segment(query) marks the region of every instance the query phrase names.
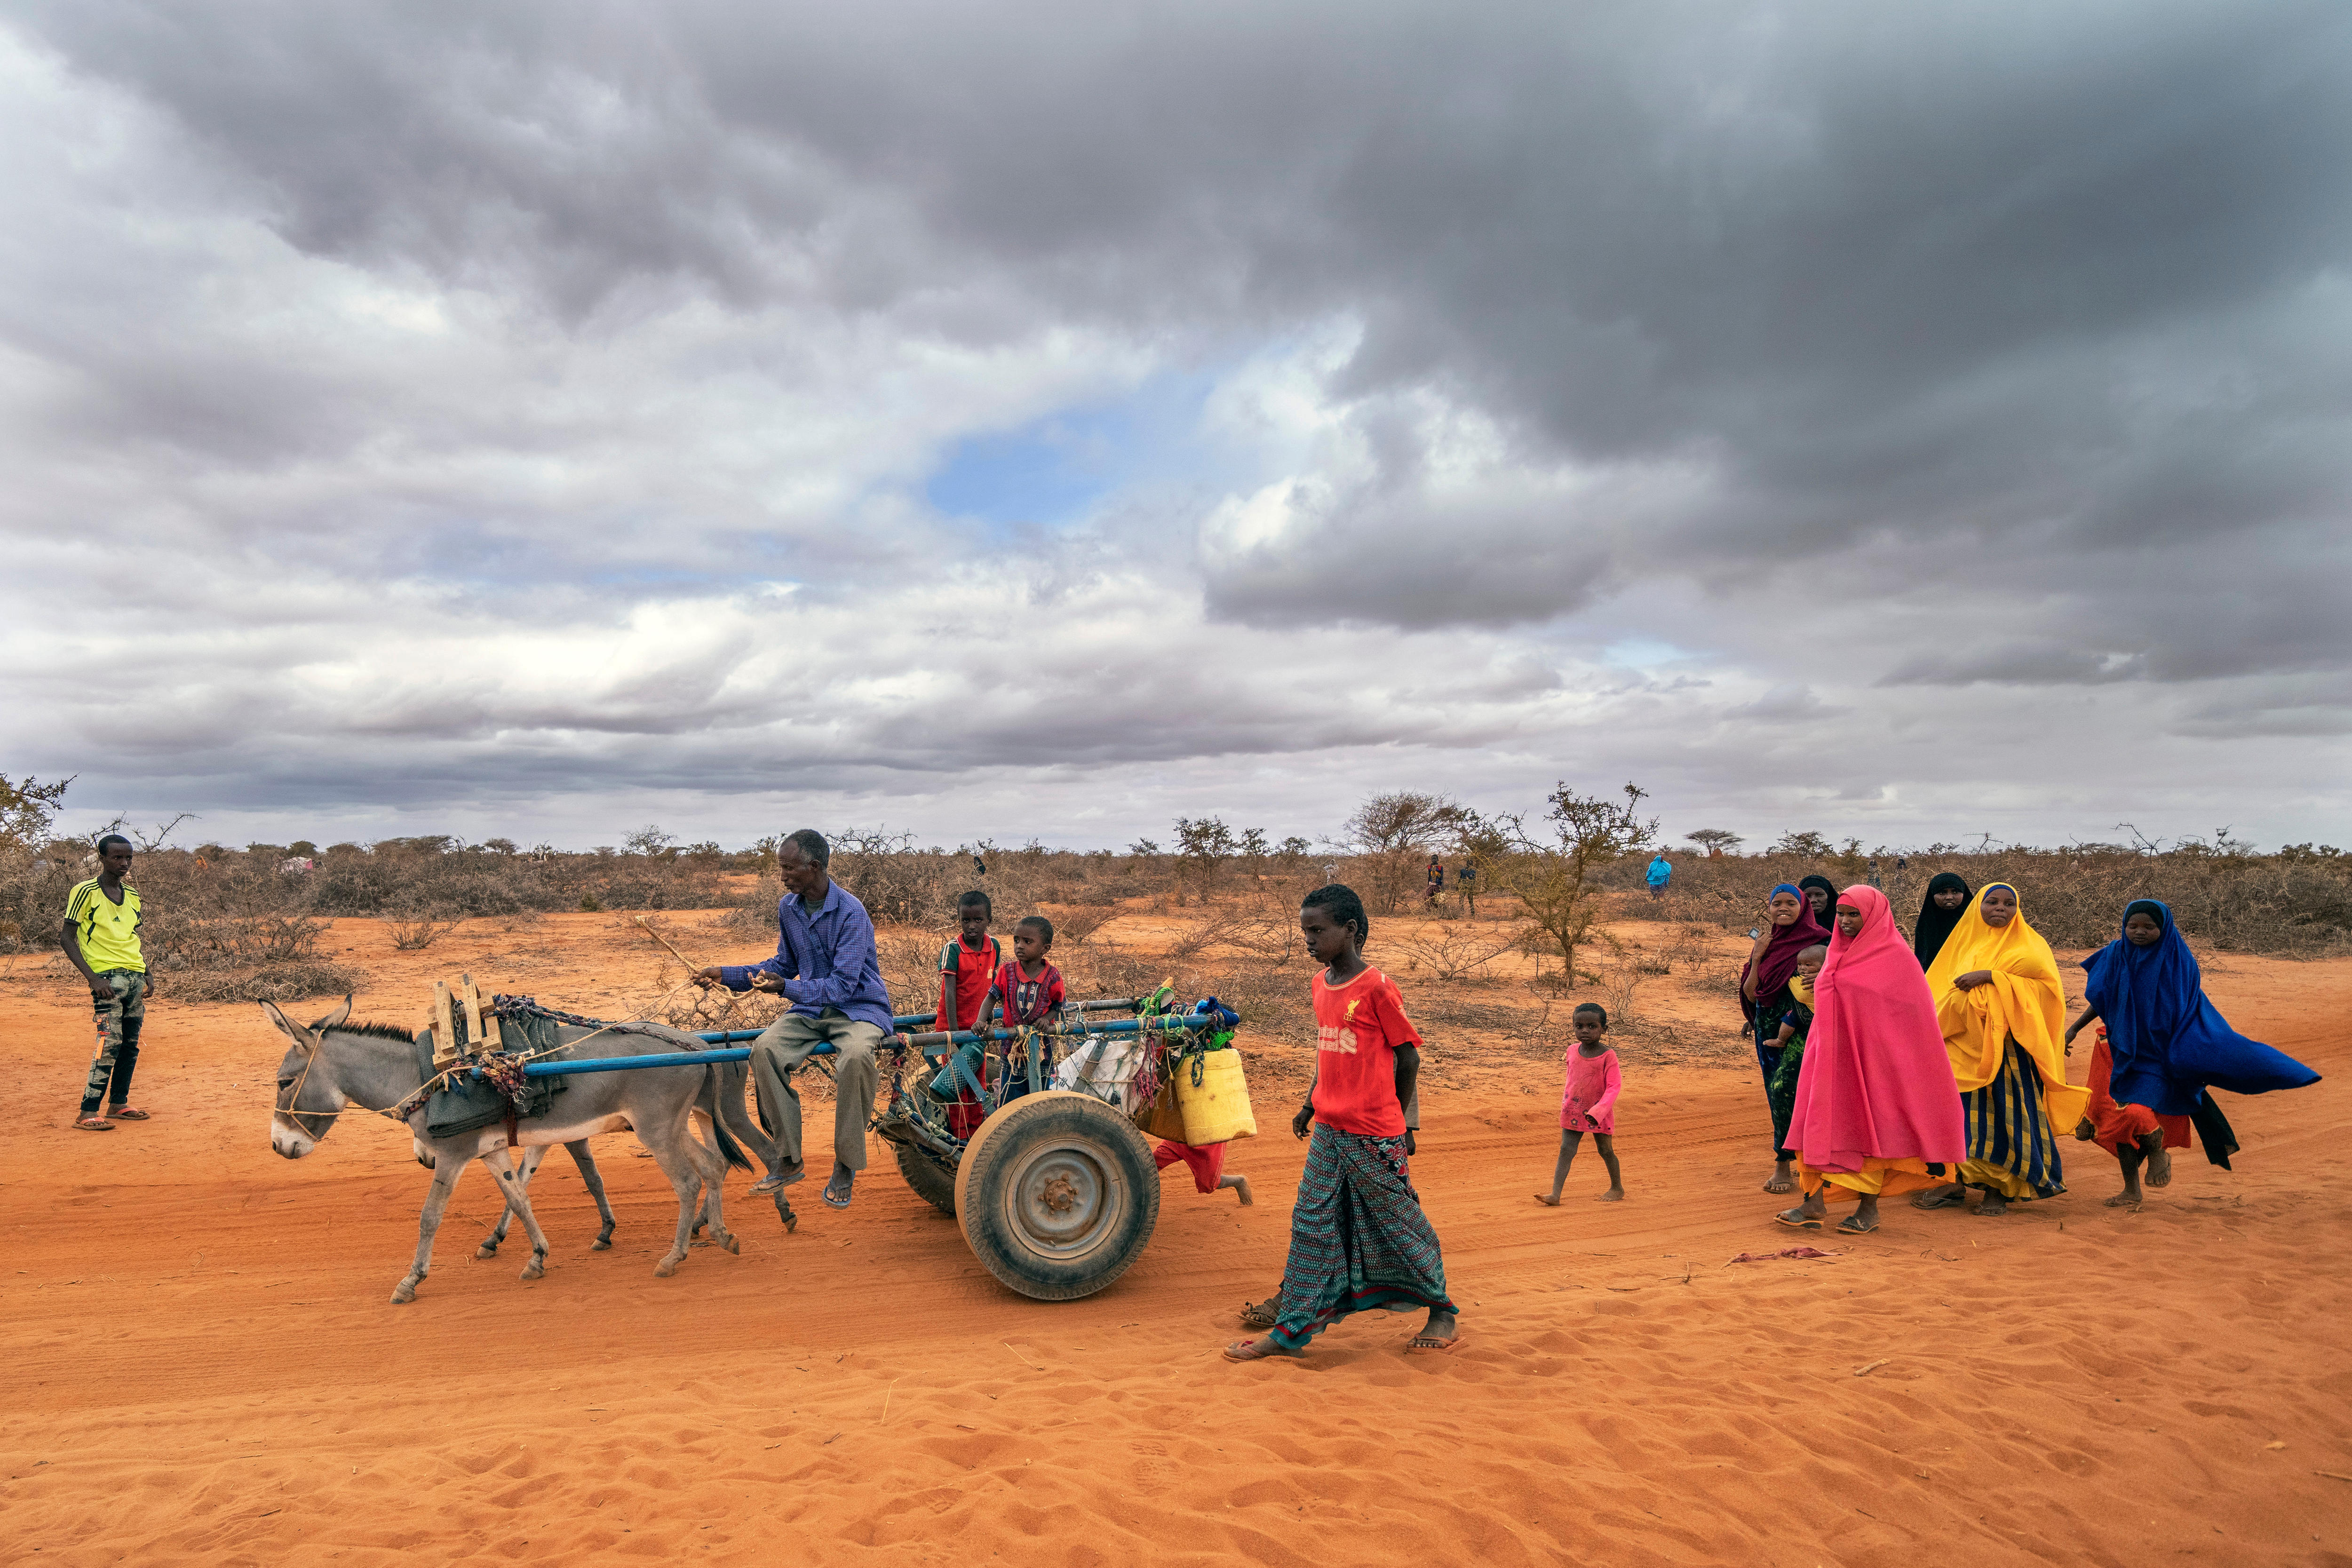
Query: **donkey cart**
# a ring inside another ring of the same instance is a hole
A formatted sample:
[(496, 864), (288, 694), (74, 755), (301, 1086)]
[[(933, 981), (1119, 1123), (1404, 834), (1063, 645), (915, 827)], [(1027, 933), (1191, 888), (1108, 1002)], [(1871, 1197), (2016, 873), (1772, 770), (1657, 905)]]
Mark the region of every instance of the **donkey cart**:
[[(1151, 1142), (1138, 1126), (1137, 1111), (1173, 1114), (1160, 1087), (1192, 1085), (1185, 1093), (1197, 1100), (1202, 1081), (1227, 1083), (1220, 1114), (1246, 1131), (1247, 1108), (1235, 1055), (1217, 1059), (1221, 1073), (1203, 1074), (1203, 1060), (1230, 1049), (1240, 1016), (1210, 998), (1175, 1012), (1166, 985), (1150, 997), (1075, 1003), (1049, 1027), (907, 1034), (926, 1017), (901, 1017), (887, 1049), (895, 1058), (887, 1100), (875, 1115), (871, 1128), (892, 1145), (901, 1174), (918, 1195), (957, 1220), (974, 1256), (1002, 1284), (1034, 1300), (1066, 1300), (1091, 1296), (1118, 1279), (1142, 1252), (1157, 1226), (1160, 1186)], [(715, 1048), (585, 1058), (560, 1055), (520, 1064), (524, 1079), (744, 1062), (760, 1030), (705, 1032), (693, 1037)], [(774, 1201), (788, 1230), (796, 1219), (780, 1190)]]

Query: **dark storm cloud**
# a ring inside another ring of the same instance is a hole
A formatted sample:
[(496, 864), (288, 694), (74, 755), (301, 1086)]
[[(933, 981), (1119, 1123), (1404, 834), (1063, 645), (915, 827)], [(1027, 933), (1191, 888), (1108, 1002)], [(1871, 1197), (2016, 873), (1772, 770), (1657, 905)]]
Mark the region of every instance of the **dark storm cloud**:
[[(90, 751), (225, 798), (529, 799), (601, 781), (651, 788), (890, 790), (972, 769), (1066, 768), (1164, 779), (1190, 761), (1481, 752), (1538, 783), (1607, 739), (1699, 795), (1751, 790), (1750, 762), (1771, 754), (1777, 786), (1904, 808), (1906, 778), (1960, 787), (1924, 730), (2002, 725), (2010, 689), (2099, 702), (2115, 737), (2326, 736), (2340, 732), (2352, 374), (2352, 15), (2337, 5), (1195, 6), (1145, 15), (1091, 6), (251, 5), (236, 13), (34, 0), (10, 26), (64, 65), (41, 197), (0, 321), (37, 387), (9, 382), (15, 479), (0, 516), (43, 594), (135, 552), (141, 647), (120, 657), (173, 700), (137, 737), (87, 731)], [(1236, 416), (1272, 456), (1205, 500), (1121, 499), (1057, 537), (980, 536), (914, 499), (942, 448), (1175, 369), (1205, 376), (1287, 355), (1301, 382)], [(1655, 679), (1601, 672), (1603, 644), (1631, 637), (1690, 651)], [(789, 615), (740, 592), (793, 582)], [(244, 738), (291, 728), (267, 763)]]

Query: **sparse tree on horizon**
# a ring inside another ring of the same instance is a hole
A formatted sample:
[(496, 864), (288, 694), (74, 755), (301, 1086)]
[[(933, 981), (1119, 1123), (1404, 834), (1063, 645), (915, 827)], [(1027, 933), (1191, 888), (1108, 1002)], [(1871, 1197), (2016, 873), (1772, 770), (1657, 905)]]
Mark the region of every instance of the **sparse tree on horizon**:
[(1647, 794), (1631, 782), (1623, 786), (1622, 801), (1606, 796), (1580, 795), (1563, 781), (1549, 797), (1540, 837), (1529, 833), (1522, 817), (1506, 816), (1496, 820), (1508, 826), (1517, 853), (1509, 860), (1508, 889), (1523, 901), (1533, 932), (1540, 933), (1545, 949), (1558, 951), (1563, 959), (1565, 985), (1572, 989), (1577, 983), (1576, 951), (1591, 941), (1601, 900), (1591, 875), (1604, 865), (1655, 842), (1658, 819), (1640, 817), (1639, 807)]

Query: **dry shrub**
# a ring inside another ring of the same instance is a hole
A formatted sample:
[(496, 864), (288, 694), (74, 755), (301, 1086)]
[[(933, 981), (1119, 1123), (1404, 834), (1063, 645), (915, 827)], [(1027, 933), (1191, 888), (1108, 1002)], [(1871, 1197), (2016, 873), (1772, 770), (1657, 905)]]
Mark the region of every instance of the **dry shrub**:
[(172, 973), (163, 979), (158, 988), (166, 998), (199, 1002), (289, 1002), (316, 996), (343, 995), (364, 989), (369, 982), (365, 970), (323, 959), (275, 963), (247, 969), (197, 969)]
[(397, 916), (387, 922), (395, 949), (401, 951), (421, 951), (429, 947), (441, 936), (457, 929), (460, 922), (455, 920), (437, 920), (430, 916)]
[(1515, 928), (1497, 925), (1468, 926), (1444, 924), (1433, 933), (1424, 929), (1411, 935), (1392, 939), (1390, 945), (1408, 955), (1408, 972), (1424, 972), (1443, 983), (1457, 983), (1471, 977), (1495, 959), (1520, 944), (1520, 932)]
[(1121, 911), (1110, 905), (1085, 906), (1042, 907), (1036, 911), (1045, 915), (1053, 923), (1057, 952), (1070, 946), (1083, 944), (1107, 925), (1119, 918)]

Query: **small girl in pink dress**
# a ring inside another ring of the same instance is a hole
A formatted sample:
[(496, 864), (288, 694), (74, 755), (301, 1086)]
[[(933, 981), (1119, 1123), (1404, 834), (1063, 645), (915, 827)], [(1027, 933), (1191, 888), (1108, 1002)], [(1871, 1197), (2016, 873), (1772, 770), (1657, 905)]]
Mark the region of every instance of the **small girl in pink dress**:
[(1622, 1084), (1617, 1055), (1602, 1042), (1608, 1026), (1605, 1008), (1589, 1001), (1576, 1007), (1571, 1021), (1575, 1042), (1567, 1052), (1560, 1125), (1563, 1131), (1550, 1194), (1535, 1194), (1538, 1203), (1555, 1207), (1584, 1133), (1591, 1131), (1612, 1183), (1600, 1200), (1614, 1202), (1623, 1199), (1621, 1167), (1613, 1148), (1613, 1112)]

